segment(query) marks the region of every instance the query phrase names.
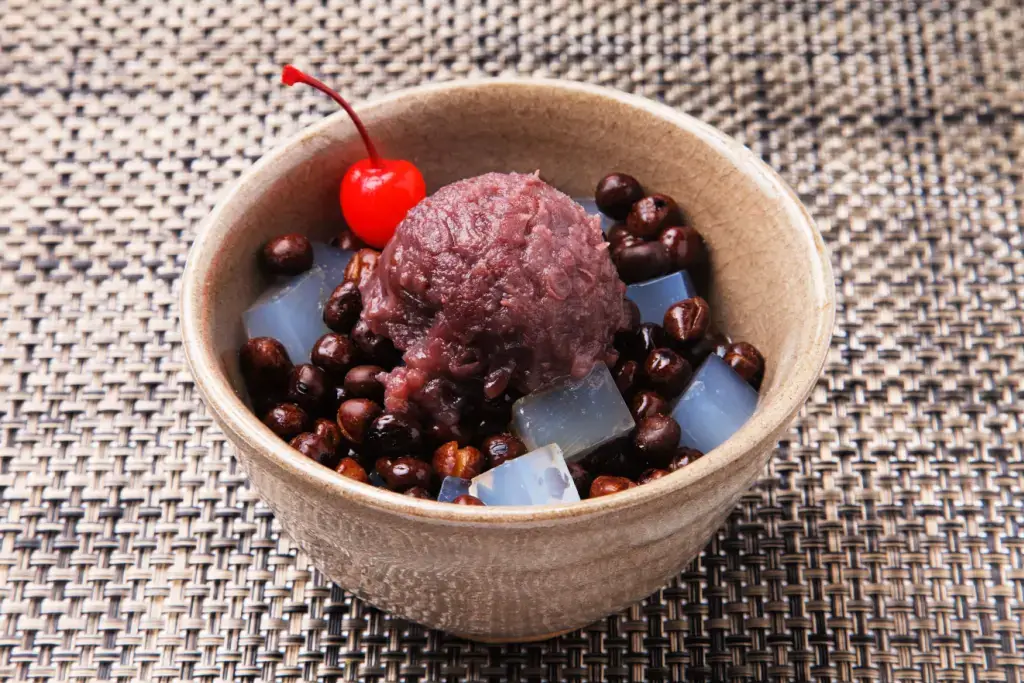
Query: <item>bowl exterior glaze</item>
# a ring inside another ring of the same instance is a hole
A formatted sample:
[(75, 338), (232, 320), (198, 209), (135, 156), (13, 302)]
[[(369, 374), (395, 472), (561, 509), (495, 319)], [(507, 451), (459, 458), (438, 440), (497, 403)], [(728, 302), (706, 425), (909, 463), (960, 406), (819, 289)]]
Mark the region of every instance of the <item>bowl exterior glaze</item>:
[(386, 156), (410, 159), (423, 171), (430, 192), (451, 181), (488, 171), (534, 171), (571, 195), (591, 194), (599, 178), (611, 170), (632, 173), (651, 189), (675, 196), (692, 224), (705, 235), (713, 255), (712, 311), (722, 329), (761, 348), (769, 364), (756, 414), (734, 437), (704, 458), (673, 475), (620, 494), (560, 507), (486, 508), (447, 505), (404, 497), (349, 481), (301, 457), (264, 427), (246, 406), (235, 354), (244, 338), (240, 315), (266, 284), (257, 268), (256, 250), (268, 237), (288, 231), (328, 239), (341, 221), (336, 190), (346, 167), (363, 155), (356, 132), (343, 114), (328, 117), (267, 155), (239, 180), (206, 220), (189, 257), (182, 294), (182, 331), (187, 359), (208, 408), (233, 445), (252, 482), (287, 531), (328, 577), (376, 606), (425, 625), (481, 640), (528, 640), (583, 626), (654, 592), (695, 556), (763, 469), (774, 444), (815, 385), (826, 356), (834, 318), (834, 286), (824, 247), (809, 215), (779, 177), (742, 145), (699, 121), (651, 101), (588, 85), (540, 80), (491, 80), (434, 85), (400, 92), (358, 108)]

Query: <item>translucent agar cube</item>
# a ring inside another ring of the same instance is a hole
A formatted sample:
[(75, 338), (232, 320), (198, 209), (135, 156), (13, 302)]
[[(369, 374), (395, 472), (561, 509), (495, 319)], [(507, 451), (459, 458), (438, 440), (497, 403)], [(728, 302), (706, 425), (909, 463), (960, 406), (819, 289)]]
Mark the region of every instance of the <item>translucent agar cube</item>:
[(319, 268), (324, 272), (325, 282), (328, 288), (328, 295), (339, 285), (344, 281), (344, 272), (355, 252), (348, 250), (343, 250), (326, 244), (313, 242), (314, 258), (314, 268)]
[(470, 480), (452, 476), (446, 476), (442, 483), (438, 497), (438, 502), (452, 503), (459, 496), (469, 493), (470, 485)]
[(559, 447), (553, 443), (542, 448), (534, 450), (475, 477), (470, 484), (469, 493), (489, 506), (530, 505), (540, 505), (579, 502), (580, 498)]
[(717, 355), (711, 354), (702, 364), (673, 408), (671, 415), (680, 425), (682, 434), (680, 445), (708, 453), (731, 437), (752, 415), (757, 405), (758, 393)]
[(549, 444), (559, 445), (565, 459), (569, 461), (578, 459), (602, 445), (628, 434), (636, 426), (628, 406), (622, 397), (606, 364), (598, 363), (588, 376), (578, 380), (566, 380), (553, 388), (533, 393), (520, 399), (513, 405), (513, 424), (516, 434), (530, 450)]
[(665, 312), (674, 304), (697, 295), (697, 291), (685, 270), (647, 281), (630, 285), (626, 289), (626, 297), (636, 303), (640, 311), (643, 323), (655, 323), (662, 326)]
[(279, 280), (269, 288), (242, 314), (248, 338), (266, 336), (278, 339), (285, 347), (292, 361), (297, 364), (309, 362), (311, 348), (318, 338), (330, 331), (324, 323), (322, 317), (324, 304), (337, 285), (343, 281), (345, 268), (354, 252), (339, 249), (320, 243), (313, 243), (314, 265), (309, 271), (295, 277)]
[(248, 338), (265, 336), (277, 339), (284, 345), (293, 363), (309, 363), (311, 347), (318, 338), (329, 331), (322, 319), (323, 304), (330, 291), (325, 284), (324, 271), (316, 267), (285, 282), (271, 286), (243, 315), (244, 322)]

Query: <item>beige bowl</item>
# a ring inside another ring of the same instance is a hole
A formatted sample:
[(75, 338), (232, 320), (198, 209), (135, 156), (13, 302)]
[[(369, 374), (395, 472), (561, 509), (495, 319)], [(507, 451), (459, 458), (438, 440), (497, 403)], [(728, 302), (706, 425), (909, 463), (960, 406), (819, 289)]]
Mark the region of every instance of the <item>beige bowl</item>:
[(301, 457), (260, 423), (245, 404), (235, 354), (243, 340), (242, 313), (264, 286), (254, 255), (265, 239), (288, 230), (328, 239), (339, 224), (338, 185), (346, 167), (364, 155), (354, 128), (342, 113), (328, 117), (266, 155), (235, 185), (206, 220), (192, 250), (184, 278), (182, 317), (184, 345), (195, 380), (216, 420), (232, 442), (253, 484), (287, 531), (328, 577), (376, 606), (425, 625), (481, 640), (530, 640), (584, 626), (657, 590), (692, 559), (763, 469), (775, 443), (814, 386), (826, 356), (834, 317), (834, 288), (826, 251), (809, 215), (779, 177), (746, 148), (706, 124), (651, 101), (592, 86), (555, 81), (495, 80), (426, 86), (390, 95), (358, 108), (386, 156), (412, 160), (423, 171), (430, 192), (449, 182), (489, 171), (535, 171), (571, 196), (591, 195), (598, 179), (614, 169), (636, 175), (647, 187), (673, 195), (709, 243), (713, 260), (712, 310), (722, 330), (761, 348), (769, 364), (756, 414), (729, 442), (674, 475), (623, 493), (566, 506), (491, 508), (454, 506), (408, 498), (348, 480)]

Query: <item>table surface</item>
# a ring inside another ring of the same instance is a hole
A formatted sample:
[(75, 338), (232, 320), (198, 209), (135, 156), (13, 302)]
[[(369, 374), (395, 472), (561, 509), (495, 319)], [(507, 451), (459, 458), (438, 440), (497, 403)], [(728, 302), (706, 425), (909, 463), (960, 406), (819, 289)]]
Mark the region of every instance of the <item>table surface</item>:
[[(1019, 0), (933, 1), (582, 0), (251, 1), (7, 0), (0, 15), (0, 585), (0, 680), (428, 680), (1021, 681), (1024, 664), (1024, 448), (1021, 435), (1024, 338), (1021, 153), (1024, 148), (1024, 10)], [(335, 108), (312, 90), (281, 90), (277, 70), (289, 60), (309, 68), (356, 100), (426, 81), (516, 73), (588, 81), (659, 99), (737, 136), (783, 174), (813, 213), (831, 250), (840, 294), (833, 348), (818, 386), (762, 477), (691, 566), (662, 590), (626, 611), (552, 642), (504, 647), (472, 644), (389, 617), (327, 582), (292, 545), (254, 494), (200, 400), (184, 364), (176, 316), (179, 279), (196, 226), (223, 189), (270, 147)]]

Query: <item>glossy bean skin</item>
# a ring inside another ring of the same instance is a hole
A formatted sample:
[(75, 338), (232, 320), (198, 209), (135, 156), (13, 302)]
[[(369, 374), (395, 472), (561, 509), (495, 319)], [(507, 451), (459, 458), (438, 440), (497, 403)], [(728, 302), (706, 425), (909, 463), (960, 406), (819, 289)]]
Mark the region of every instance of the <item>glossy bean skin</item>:
[(336, 421), (344, 438), (354, 444), (359, 445), (363, 444), (368, 430), (373, 423), (383, 412), (383, 408), (378, 404), (368, 399), (347, 399), (338, 409)]
[(620, 492), (637, 486), (636, 483), (625, 477), (602, 475), (594, 479), (589, 492), (589, 498), (595, 498)]
[(482, 473), (485, 468), (485, 459), (481, 451), (471, 446), (460, 447), (457, 441), (450, 441), (435, 450), (432, 460), (433, 468), (438, 477), (442, 478), (450, 476), (465, 479), (471, 479)]
[(268, 241), (264, 246), (261, 252), (261, 263), (265, 271), (270, 275), (293, 276), (298, 275), (310, 269), (314, 262), (314, 255), (311, 242), (305, 236), (297, 234), (288, 234), (276, 237)]
[(522, 456), (527, 452), (526, 446), (517, 438), (509, 434), (498, 434), (487, 437), (482, 443), (482, 452), (487, 459), (490, 468), (497, 467), (512, 459)]
[(663, 326), (667, 335), (680, 344), (693, 344), (704, 338), (710, 325), (710, 308), (707, 302), (701, 297), (697, 296), (674, 304), (667, 310), (664, 317)]
[(655, 415), (644, 419), (637, 425), (633, 439), (633, 448), (637, 456), (650, 466), (662, 468), (667, 465), (676, 452), (681, 435), (680, 425), (673, 418), (663, 415)]
[(275, 406), (265, 414), (262, 420), (272, 431), (284, 440), (289, 440), (306, 431), (310, 425), (309, 415), (300, 407), (292, 403), (283, 403)]
[(627, 228), (634, 236), (645, 239), (654, 238), (666, 227), (682, 224), (682, 215), (676, 202), (669, 196), (662, 194), (654, 194), (643, 198), (634, 203), (626, 219)]
[(602, 178), (598, 183), (595, 189), (595, 203), (600, 211), (611, 218), (621, 221), (626, 219), (635, 204), (642, 199), (644, 195), (642, 187), (635, 177), (622, 173), (611, 173)]
[(763, 356), (755, 346), (745, 342), (736, 342), (729, 346), (724, 357), (725, 362), (741, 377), (756, 388), (760, 386), (765, 368), (765, 361)]

